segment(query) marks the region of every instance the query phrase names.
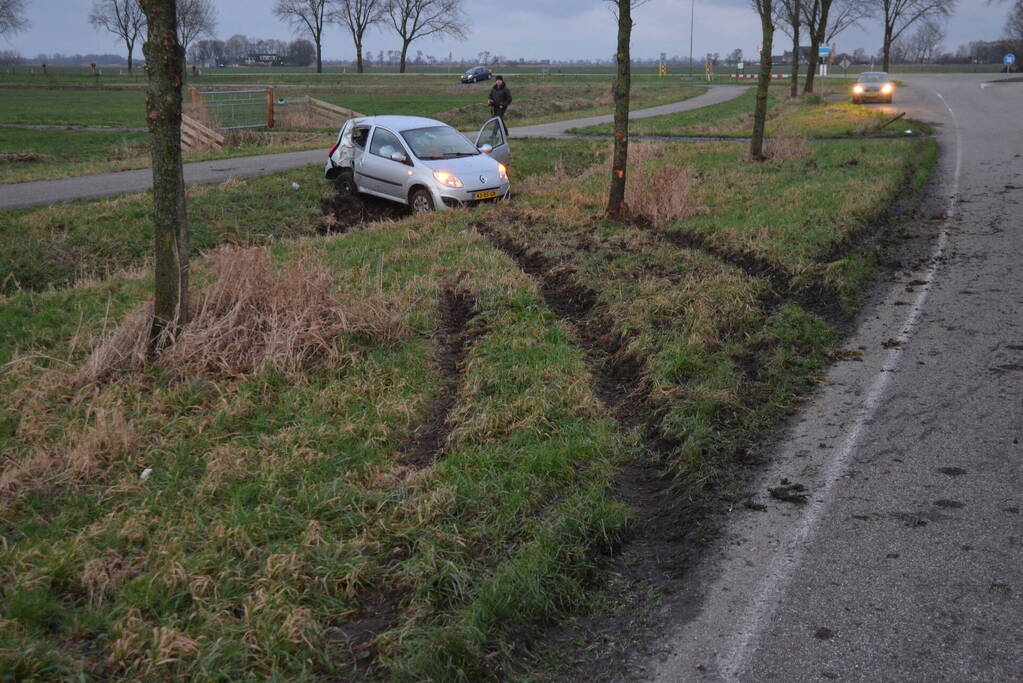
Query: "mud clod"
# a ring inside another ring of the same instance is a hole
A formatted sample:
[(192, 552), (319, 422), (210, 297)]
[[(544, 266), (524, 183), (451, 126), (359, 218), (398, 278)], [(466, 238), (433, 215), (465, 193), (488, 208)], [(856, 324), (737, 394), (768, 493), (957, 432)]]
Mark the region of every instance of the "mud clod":
[(955, 477), (964, 475), (968, 472), (965, 469), (957, 467), (942, 467), (937, 469), (938, 472), (949, 476)]
[(808, 496), (806, 487), (799, 483), (792, 483), (787, 479), (782, 479), (778, 487), (772, 487), (768, 488), (768, 492), (771, 497), (778, 500), (799, 505), (805, 505), (808, 501)]
[(318, 232), (323, 235), (343, 233), (360, 228), (367, 223), (380, 220), (393, 220), (408, 216), (411, 212), (406, 206), (367, 195), (350, 195), (337, 194), (320, 202), (323, 217)]

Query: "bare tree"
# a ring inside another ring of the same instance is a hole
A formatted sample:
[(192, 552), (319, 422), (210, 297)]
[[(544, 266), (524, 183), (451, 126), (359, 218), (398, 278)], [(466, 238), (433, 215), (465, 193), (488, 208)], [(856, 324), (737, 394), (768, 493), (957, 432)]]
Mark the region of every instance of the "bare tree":
[(764, 138), (767, 110), (768, 90), (771, 78), (773, 42), (774, 32), (774, 11), (773, 0), (752, 0), (753, 7), (757, 12), (761, 21), (762, 36), (759, 75), (757, 87), (752, 136), (750, 150), (750, 158), (755, 161), (764, 161), (766, 157), (764, 150)]
[(128, 70), (131, 74), (133, 67), (133, 50), (139, 36), (145, 29), (145, 16), (137, 0), (95, 0), (89, 16), (89, 22), (94, 28), (107, 30), (118, 36), (125, 43), (127, 51)]
[(287, 22), (297, 34), (309, 36), (315, 46), (316, 56), (316, 73), (322, 73), (322, 38), (325, 25), (329, 20), (330, 15), (329, 10), (330, 0), (276, 0), (273, 9), (273, 13), (279, 20)]
[(409, 46), (414, 40), (432, 35), (446, 35), (456, 38), (465, 38), (467, 34), (462, 13), (462, 0), (388, 0), (386, 11), (392, 25), (402, 40), (399, 70), (403, 74), (406, 69), (406, 59)]
[(351, 35), (354, 43), (356, 54), (357, 72), (362, 74), (364, 70), (363, 47), (363, 40), (365, 32), (369, 27), (382, 21), (387, 8), (385, 0), (338, 0), (338, 4), (331, 16), (331, 21), (345, 27)]
[(946, 33), (940, 21), (934, 17), (928, 17), (921, 22), (915, 32), (907, 41), (907, 56), (909, 61), (920, 63), (932, 63), (941, 52), (942, 45), (946, 37)]
[(780, 0), (775, 7), (776, 14), (775, 21), (793, 40), (791, 77), (790, 82), (790, 97), (796, 97), (798, 93), (798, 84), (800, 53), (800, 30), (802, 23), (802, 0)]
[(149, 83), (146, 98), (147, 121), (150, 133), (153, 181), (155, 278), (154, 317), (150, 338), (154, 343), (163, 331), (182, 325), (188, 320), (188, 266), (190, 250), (181, 154), (181, 126), (184, 49), (178, 40), (176, 21), (177, 0), (138, 0), (147, 18), (148, 30), (147, 39), (143, 46)]
[(892, 44), (902, 36), (908, 28), (918, 21), (928, 17), (949, 16), (954, 8), (957, 0), (871, 0), (874, 8), (882, 18), (883, 26), (883, 38), (882, 47), (884, 72), (890, 70), (890, 56)]
[(1023, 0), (1016, 0), (1007, 18), (1005, 30), (1005, 36), (1010, 42), (1017, 53), (1017, 57), (1023, 57), (1023, 25)]
[(803, 22), (810, 32), (810, 54), (804, 92), (809, 93), (813, 91), (815, 74), (819, 60), (819, 47), (833, 43), (838, 35), (870, 14), (872, 0), (804, 0), (803, 5)]
[(648, 0), (607, 0), (610, 4), (617, 21), (616, 77), (613, 84), (614, 112), (614, 138), (612, 160), (612, 170), (608, 201), (604, 214), (607, 218), (620, 219), (625, 215), (625, 195), (627, 175), (628, 147), (628, 132), (631, 85), (631, 33), (634, 23), (631, 17), (631, 10), (643, 4)]
[(204, 36), (211, 38), (215, 38), (216, 22), (216, 12), (210, 0), (177, 0), (177, 23), (178, 39), (186, 54), (191, 43), (197, 38)]
[(29, 27), (29, 23), (25, 17), (25, 0), (0, 0), (0, 36), (15, 33), (24, 30)]

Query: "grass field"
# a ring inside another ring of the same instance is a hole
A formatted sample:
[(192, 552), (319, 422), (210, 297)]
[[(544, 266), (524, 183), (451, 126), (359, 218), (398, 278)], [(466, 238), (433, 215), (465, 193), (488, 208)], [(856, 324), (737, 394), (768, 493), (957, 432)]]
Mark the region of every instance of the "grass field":
[[(426, 67), (411, 64), (406, 75), (398, 75), (396, 67), (368, 67), (365, 74), (356, 74), (351, 66), (326, 66), (320, 75), (312, 68), (280, 67), (267, 68), (239, 67), (201, 70), (199, 76), (186, 75), (190, 83), (273, 84), (290, 84), (327, 83), (353, 79), (386, 76), (390, 78), (431, 78), (456, 80), (461, 72), (474, 64)], [(99, 87), (112, 84), (141, 86), (145, 84), (145, 73), (138, 68), (131, 76), (124, 67), (101, 67), (98, 80), (89, 67), (48, 67), (46, 76), (38, 64), (15, 67), (0, 67), (0, 85), (30, 85), (34, 87), (74, 86)], [(515, 65), (495, 66), (493, 72), (537, 79), (607, 77), (614, 74), (614, 65), (583, 66), (553, 65)], [(891, 68), (891, 73), (998, 73), (1003, 66), (999, 64), (940, 65), (895, 64)], [(702, 78), (704, 65), (698, 64), (691, 69), (688, 65), (671, 64), (668, 69), (671, 77), (694, 75)], [(633, 73), (640, 79), (657, 79), (657, 66), (633, 65)], [(852, 65), (848, 74), (880, 69), (878, 65)], [(734, 68), (722, 64), (715, 67), (718, 74), (734, 73)], [(788, 73), (789, 67), (785, 65), (777, 65), (775, 72)], [(747, 74), (753, 66), (747, 63)]]
[[(195, 258), (196, 323), (156, 360), (112, 353), (129, 341), (148, 293), (149, 203), (146, 195), (2, 214), (0, 263), (24, 273), (0, 292), (0, 389), (7, 398), (0, 419), (0, 677), (131, 680), (160, 678), (316, 680), (326, 678), (462, 680), (514, 677), (524, 633), (583, 602), (599, 556), (629, 537), (684, 536), (700, 523), (702, 505), (739, 500), (738, 476), (756, 457), (753, 438), (788, 412), (839, 346), (837, 325), (872, 279), (872, 237), (892, 199), (919, 191), (935, 158), (933, 140), (811, 142), (759, 165), (745, 162), (745, 144), (726, 142), (633, 146), (628, 222), (599, 219), (608, 183), (607, 142), (598, 140), (521, 141), (513, 168), (514, 204), (416, 217), (370, 205), (371, 223), (343, 222), (316, 167), (188, 191)], [(666, 509), (641, 492), (674, 489)]]
[[(146, 133), (125, 131), (6, 128), (0, 127), (0, 183), (13, 183), (144, 168), (149, 165)], [(329, 88), (306, 88), (301, 92), (369, 115), (381, 113), (435, 117), (466, 131), (477, 130), (491, 115), (486, 103), (490, 83), (462, 86), (433, 82), (396, 85), (393, 78), (377, 77), (371, 81)], [(0, 124), (68, 126), (138, 126), (144, 123), (144, 94), (137, 90), (91, 90), (80, 88), (46, 90), (7, 88), (0, 99)], [(531, 79), (514, 88), (515, 101), (506, 118), (511, 125), (523, 125), (611, 112), (609, 84), (603, 81), (583, 83), (562, 79), (558, 81)], [(332, 129), (308, 132), (278, 130), (229, 132), (225, 149), (185, 154), (186, 162), (329, 147), (337, 131)], [(660, 80), (633, 88), (632, 107), (639, 108), (683, 100), (703, 92), (702, 88), (682, 85), (675, 81)]]

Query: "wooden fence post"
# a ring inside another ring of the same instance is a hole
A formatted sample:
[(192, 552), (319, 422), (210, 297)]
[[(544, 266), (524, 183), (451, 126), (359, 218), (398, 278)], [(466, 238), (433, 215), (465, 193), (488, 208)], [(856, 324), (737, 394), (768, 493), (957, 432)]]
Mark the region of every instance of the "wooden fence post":
[(274, 89), (271, 87), (267, 89), (267, 128), (274, 128)]

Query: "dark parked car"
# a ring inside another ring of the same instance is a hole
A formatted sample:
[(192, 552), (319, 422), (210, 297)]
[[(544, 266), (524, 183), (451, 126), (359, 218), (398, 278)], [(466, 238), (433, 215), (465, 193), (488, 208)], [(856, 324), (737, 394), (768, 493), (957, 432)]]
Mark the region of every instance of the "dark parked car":
[(895, 85), (891, 82), (888, 72), (862, 72), (852, 89), (852, 102), (858, 104), (867, 101), (873, 101), (891, 103)]
[(485, 66), (477, 66), (468, 70), (461, 75), (460, 79), (462, 83), (472, 83), (484, 80), (488, 80), (492, 78), (492, 70)]

